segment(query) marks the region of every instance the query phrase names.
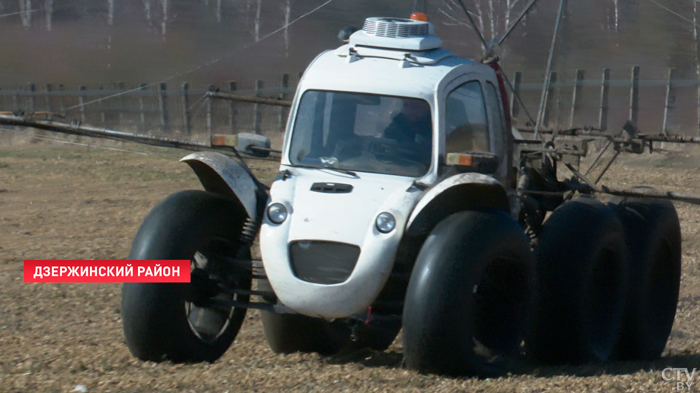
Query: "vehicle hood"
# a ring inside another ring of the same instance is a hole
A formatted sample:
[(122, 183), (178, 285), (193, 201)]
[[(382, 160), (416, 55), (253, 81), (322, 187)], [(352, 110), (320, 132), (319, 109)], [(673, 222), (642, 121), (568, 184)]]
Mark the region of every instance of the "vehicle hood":
[[(397, 219), (397, 230), (402, 232), (410, 212), (417, 202), (420, 190), (412, 186), (413, 178), (367, 173), (358, 173), (358, 177), (324, 169), (288, 168), (289, 174), (286, 179), (275, 181), (271, 190), (271, 201), (283, 203), (290, 209), (288, 241), (314, 239), (361, 245), (367, 235), (373, 228), (374, 222), (378, 214), (385, 211), (392, 213)], [(349, 192), (345, 192), (349, 187), (353, 187)]]

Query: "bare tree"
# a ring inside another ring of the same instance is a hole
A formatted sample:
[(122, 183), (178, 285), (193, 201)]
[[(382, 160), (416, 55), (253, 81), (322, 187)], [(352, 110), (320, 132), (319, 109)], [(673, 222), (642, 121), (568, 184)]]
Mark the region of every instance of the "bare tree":
[(614, 28), (615, 32), (618, 32), (619, 30), (619, 6), (618, 1), (620, 0), (613, 0), (614, 6)]
[(246, 12), (245, 10), (246, 25), (249, 29), (250, 27), (250, 19), (251, 5), (251, 1), (253, 0), (246, 0)]
[(161, 0), (162, 10), (161, 35), (162, 33), (163, 37), (165, 37), (167, 33), (167, 29), (168, 9), (168, 0)]
[[(512, 11), (516, 4), (519, 0), (506, 0), (506, 9)], [(510, 11), (505, 13), (504, 22), (505, 26), (510, 26), (511, 22), (511, 13)]]
[(144, 4), (144, 8), (146, 20), (150, 23), (151, 21), (151, 0), (143, 0)]
[(291, 0), (286, 0), (286, 4), (284, 10), (284, 29), (285, 51), (285, 57), (289, 57), (289, 26), (291, 14)]
[(31, 0), (19, 0), (20, 14), (22, 24), (25, 28), (29, 28), (31, 25), (31, 19), (32, 9)]
[[(487, 41), (493, 41), (498, 39), (507, 32), (512, 20), (525, 7), (525, 2), (521, 0), (463, 0), (468, 9), (472, 17)], [(471, 27), (462, 16), (462, 11), (456, 0), (443, 0), (437, 10), (447, 19), (444, 23), (448, 25), (463, 25), (471, 29)]]
[(46, 0), (45, 5), (46, 19), (46, 23), (47, 31), (51, 31), (52, 29), (52, 22), (53, 6), (54, 0)]
[(114, 21), (114, 0), (108, 0), (108, 25), (113, 25)]
[(254, 29), (255, 35), (255, 42), (259, 41), (260, 37), (260, 20), (261, 16), (262, 0), (257, 0), (257, 8), (256, 12)]

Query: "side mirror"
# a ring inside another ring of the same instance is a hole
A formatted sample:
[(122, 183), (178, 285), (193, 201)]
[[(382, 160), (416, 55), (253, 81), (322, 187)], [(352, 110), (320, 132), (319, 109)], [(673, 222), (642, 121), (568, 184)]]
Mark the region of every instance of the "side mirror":
[(448, 153), (446, 157), (446, 165), (455, 167), (460, 172), (473, 172), (485, 174), (493, 174), (498, 170), (499, 160), (495, 154), (483, 152), (463, 152), (461, 153)]
[(249, 133), (240, 133), (236, 135), (213, 135), (211, 138), (211, 146), (225, 146), (234, 147), (236, 150), (256, 156), (261, 157), (269, 157), (271, 150), (271, 144), (269, 138), (261, 135)]

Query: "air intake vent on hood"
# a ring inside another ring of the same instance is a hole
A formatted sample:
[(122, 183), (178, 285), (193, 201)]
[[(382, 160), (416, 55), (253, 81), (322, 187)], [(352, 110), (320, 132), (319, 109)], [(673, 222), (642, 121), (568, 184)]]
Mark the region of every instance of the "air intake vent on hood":
[(353, 190), (353, 186), (348, 184), (332, 183), (312, 183), (311, 191), (326, 193), (349, 193)]

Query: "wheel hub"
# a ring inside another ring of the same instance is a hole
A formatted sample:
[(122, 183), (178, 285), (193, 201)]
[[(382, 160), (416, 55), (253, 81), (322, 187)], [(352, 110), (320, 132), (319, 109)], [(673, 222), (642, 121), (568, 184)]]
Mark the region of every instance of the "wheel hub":
[(221, 291), (218, 282), (215, 278), (210, 277), (209, 273), (205, 270), (200, 268), (195, 268), (191, 273), (191, 292), (188, 300), (200, 307), (206, 304), (208, 300), (218, 295)]

